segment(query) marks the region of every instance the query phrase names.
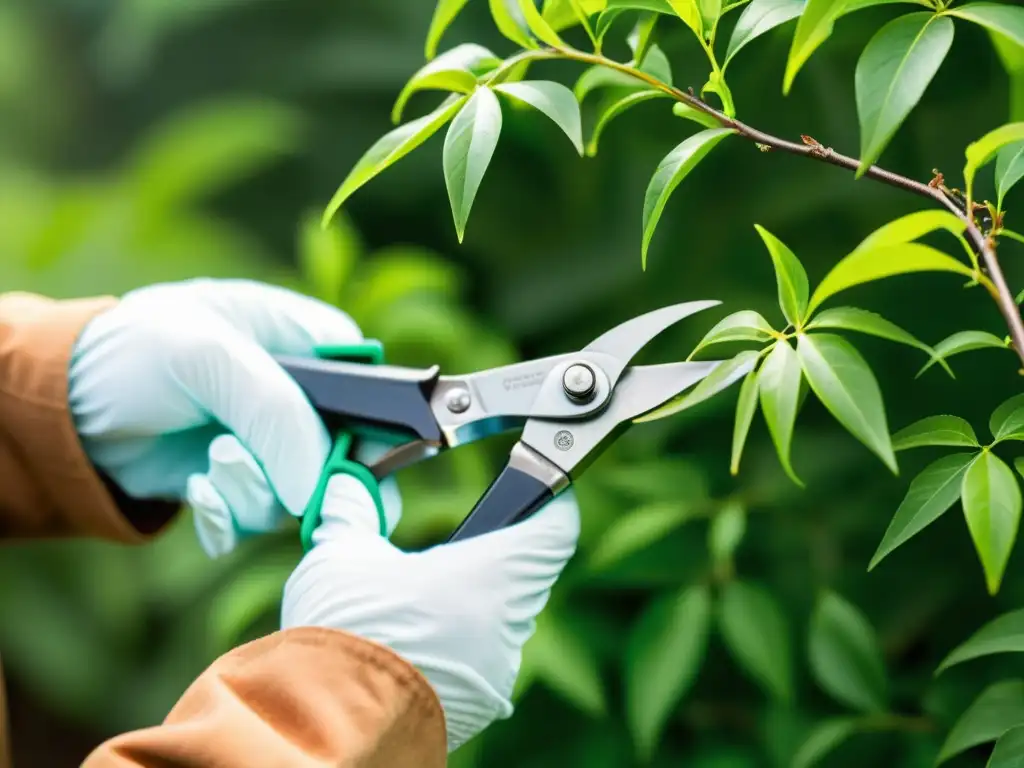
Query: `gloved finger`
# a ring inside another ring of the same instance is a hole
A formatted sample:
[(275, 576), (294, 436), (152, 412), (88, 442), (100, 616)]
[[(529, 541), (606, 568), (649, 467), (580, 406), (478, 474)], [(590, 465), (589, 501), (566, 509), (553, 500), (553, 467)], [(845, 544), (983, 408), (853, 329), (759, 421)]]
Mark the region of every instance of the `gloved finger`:
[(312, 536), (314, 548), (322, 544), (343, 539), (376, 539), (387, 540), (380, 536), (380, 522), (378, 512), (372, 497), (366, 487), (355, 477), (348, 475), (336, 475), (328, 481), (321, 510), (321, 523)]
[(217, 557), (232, 551), (239, 541), (251, 535), (278, 529), (288, 517), (287, 512), (277, 500), (262, 470), (255, 459), (233, 435), (222, 435), (213, 440), (209, 447), (209, 468), (206, 474), (193, 474), (187, 481), (186, 498), (193, 511), (194, 524), (201, 545), (210, 557)]
[(329, 437), (321, 420), (298, 385), (259, 344), (211, 315), (210, 321), (199, 326), (203, 330), (172, 337), (167, 361), (170, 374), (195, 403), (237, 437), (262, 468), (270, 486), (287, 511), (296, 516), (302, 514), (315, 488), (329, 449)]
[[(402, 501), (399, 487), (395, 477), (386, 477), (379, 482), (379, 489), (385, 516), (386, 534), (389, 538), (401, 520), (402, 512)], [(373, 441), (358, 441), (354, 459), (365, 465), (371, 465), (390, 450), (390, 446), (384, 443)]]

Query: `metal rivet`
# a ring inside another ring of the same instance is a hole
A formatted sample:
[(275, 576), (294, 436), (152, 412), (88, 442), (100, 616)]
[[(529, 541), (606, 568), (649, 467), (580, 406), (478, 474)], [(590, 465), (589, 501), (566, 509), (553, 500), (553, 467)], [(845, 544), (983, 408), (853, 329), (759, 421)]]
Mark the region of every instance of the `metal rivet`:
[(596, 377), (592, 367), (582, 363), (577, 363), (569, 366), (563, 376), (563, 388), (568, 397), (576, 401), (585, 401), (591, 398), (594, 393), (596, 385)]
[(459, 387), (452, 390), (448, 393), (446, 400), (446, 405), (449, 411), (453, 413), (462, 413), (469, 409), (471, 402), (470, 395), (467, 389)]

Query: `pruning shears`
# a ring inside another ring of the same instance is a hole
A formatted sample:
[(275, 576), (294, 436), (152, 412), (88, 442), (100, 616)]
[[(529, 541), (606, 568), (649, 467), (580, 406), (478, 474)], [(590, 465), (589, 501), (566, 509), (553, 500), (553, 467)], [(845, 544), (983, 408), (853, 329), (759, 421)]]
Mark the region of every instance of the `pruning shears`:
[[(682, 319), (721, 303), (709, 299), (668, 306), (637, 316), (605, 332), (581, 350), (462, 375), (441, 375), (440, 366), (418, 369), (384, 364), (383, 346), (377, 341), (318, 349), (316, 358), (277, 357), (278, 361), (301, 387), (333, 436), (333, 447), (300, 525), (303, 548), (310, 549), (327, 483), (334, 474), (352, 474), (368, 488), (376, 503), (382, 535), (386, 534), (385, 518), (377, 482), (391, 473), (461, 445), (517, 428), (523, 430), (506, 464), (466, 518), (450, 536), (449, 541), (463, 540), (509, 526), (529, 517), (571, 484), (635, 419), (653, 410), (707, 377), (722, 361), (684, 362), (630, 367), (630, 360), (656, 336)], [(391, 448), (369, 467), (353, 460), (356, 439), (384, 440)]]

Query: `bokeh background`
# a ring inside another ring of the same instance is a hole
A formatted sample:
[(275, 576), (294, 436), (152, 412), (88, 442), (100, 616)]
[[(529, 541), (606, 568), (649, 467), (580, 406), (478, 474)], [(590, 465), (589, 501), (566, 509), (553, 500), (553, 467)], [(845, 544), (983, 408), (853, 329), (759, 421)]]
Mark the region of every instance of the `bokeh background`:
[[(149, 283), (203, 275), (249, 277), (287, 285), (339, 304), (387, 346), (389, 361), (459, 372), (576, 348), (617, 322), (665, 303), (719, 297), (726, 305), (660, 337), (644, 361), (681, 360), (710, 325), (729, 311), (751, 307), (778, 321), (772, 265), (754, 229), (760, 222), (794, 249), (815, 281), (872, 229), (921, 205), (916, 199), (837, 169), (730, 141), (723, 145), (675, 192), (655, 237), (646, 273), (639, 267), (640, 213), (644, 187), (661, 157), (694, 129), (660, 101), (641, 105), (609, 127), (597, 158), (579, 159), (558, 129), (539, 114), (506, 109), (503, 134), (460, 247), (456, 241), (440, 166), (440, 134), (355, 195), (335, 229), (325, 235), (315, 225), (323, 206), (357, 157), (389, 127), (388, 112), (405, 79), (420, 66), (432, 2), (297, 0), (4, 0), (0, 6), (0, 287), (64, 297), (118, 293)], [(775, 703), (744, 672), (713, 629), (695, 682), (672, 712), (653, 765), (701, 768), (785, 767), (811, 725), (844, 712), (813, 683), (807, 664), (808, 617), (820, 589), (832, 589), (857, 606), (874, 626), (883, 647), (895, 709), (910, 716), (906, 730), (859, 736), (828, 757), (825, 766), (930, 765), (948, 727), (989, 681), (1024, 673), (1020, 659), (999, 655), (932, 678), (939, 659), (988, 619), (1024, 603), (1024, 559), (1014, 554), (1001, 594), (989, 598), (960, 512), (952, 512), (867, 574), (866, 566), (913, 474), (934, 457), (906, 455), (895, 478), (811, 399), (799, 419), (793, 463), (809, 487), (801, 492), (784, 477), (758, 416), (738, 479), (727, 473), (735, 390), (692, 411), (630, 430), (577, 485), (585, 521), (581, 546), (527, 650), (516, 715), (454, 755), (453, 766), (629, 766), (637, 763), (624, 716), (624, 690), (649, 683), (629, 679), (626, 664), (640, 617), (654, 599), (722, 574), (708, 559), (709, 519), (725, 505), (742, 505), (748, 519), (732, 572), (768, 591), (783, 608), (798, 688), (791, 707)], [(187, 513), (153, 546), (131, 549), (88, 541), (9, 545), (0, 550), (0, 645), (9, 687), (16, 766), (72, 766), (107, 735), (158, 722), (198, 672), (226, 649), (274, 628), (282, 583), (300, 555), (295, 532), (250, 542), (230, 558), (211, 562), (198, 550)], [(729, 69), (741, 118), (788, 138), (804, 133), (848, 153), (858, 148), (852, 69), (867, 38), (897, 11), (882, 7), (845, 18), (784, 100), (780, 85), (792, 24), (754, 43)], [(924, 181), (934, 167), (957, 179), (965, 144), (1008, 118), (1011, 83), (983, 32), (960, 25), (951, 57), (881, 162)], [(1019, 387), (1012, 355), (984, 350), (955, 359), (956, 381), (934, 369), (916, 381), (919, 353), (878, 340), (855, 340), (880, 377), (893, 430), (924, 416), (948, 411), (971, 419), (981, 435), (991, 409)], [(397, 536), (404, 546), (420, 547), (442, 538), (485, 488), (511, 442), (500, 437), (400, 474), (407, 513)], [(894, 279), (850, 292), (850, 300), (881, 313), (931, 344), (961, 328), (1005, 332), (986, 297), (946, 275)], [(470, 2), (442, 46), (470, 40), (510, 54), (480, 2)], [(662, 36), (678, 85), (699, 87), (706, 72), (687, 34)], [(1021, 247), (1007, 240), (1001, 251), (1012, 287), (1024, 287)], [(572, 83), (577, 66), (545, 62), (533, 74)], [(642, 527), (652, 513), (677, 522), (654, 534)], [(981, 748), (951, 764), (982, 766), (987, 753)], [(438, 97), (420, 94), (409, 109), (419, 111)], [(659, 664), (678, 664), (669, 648)]]

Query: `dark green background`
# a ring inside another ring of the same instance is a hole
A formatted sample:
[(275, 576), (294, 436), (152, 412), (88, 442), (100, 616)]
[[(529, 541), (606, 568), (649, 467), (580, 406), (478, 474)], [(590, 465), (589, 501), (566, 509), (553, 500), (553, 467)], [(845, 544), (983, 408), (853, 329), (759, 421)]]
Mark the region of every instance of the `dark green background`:
[[(814, 282), (876, 226), (921, 206), (921, 201), (838, 169), (731, 141), (722, 144), (673, 195), (655, 237), (646, 273), (640, 270), (640, 210), (646, 183), (660, 158), (694, 129), (658, 101), (641, 105), (612, 124), (595, 159), (579, 159), (556, 126), (534, 112), (506, 110), (502, 138), (473, 209), (464, 244), (456, 244), (435, 138), (358, 193), (345, 208), (353, 267), (340, 290), (302, 270), (301, 223), (315, 217), (358, 156), (389, 127), (388, 112), (405, 79), (420, 65), (431, 3), (286, 1), (6, 0), (0, 7), (0, 286), (64, 297), (120, 292), (158, 280), (225, 274), (277, 281), (336, 301), (388, 347), (392, 362), (416, 365), (440, 362), (453, 373), (577, 347), (634, 314), (672, 302), (718, 297), (726, 306), (662, 336), (644, 359), (680, 360), (713, 322), (729, 311), (753, 307), (778, 323), (772, 265), (752, 224), (768, 228), (797, 252)], [(707, 521), (699, 518), (600, 574), (587, 569), (587, 556), (610, 522), (646, 504), (689, 504), (703, 495), (745, 498), (751, 518), (735, 564), (740, 577), (764, 585), (785, 606), (799, 679), (797, 706), (780, 710), (745, 676), (714, 632), (697, 682), (672, 715), (655, 764), (718, 768), (785, 765), (809, 724), (844, 711), (813, 685), (805, 660), (808, 616), (819, 588), (830, 587), (860, 607), (882, 638), (896, 711), (925, 717), (924, 733), (859, 736), (827, 759), (826, 766), (929, 765), (949, 725), (989, 681), (1024, 672), (1020, 659), (1003, 656), (974, 662), (932, 679), (937, 662), (982, 623), (1024, 600), (1022, 558), (1013, 555), (1000, 596), (989, 598), (958, 507), (867, 575), (866, 566), (913, 474), (935, 456), (905, 455), (896, 479), (811, 398), (799, 419), (793, 463), (809, 487), (802, 493), (785, 480), (759, 416), (738, 479), (727, 474), (735, 390), (690, 413), (632, 429), (577, 486), (585, 520), (583, 542), (547, 617), (557, 626), (526, 651), (531, 683), (512, 720), (498, 724), (452, 761), (462, 766), (633, 765), (623, 711), (623, 647), (638, 614), (653, 595), (690, 584), (707, 571)], [(70, 766), (107, 735), (157, 722), (205, 664), (243, 638), (272, 629), (282, 581), (299, 556), (296, 536), (254, 541), (226, 561), (206, 561), (185, 518), (159, 543), (135, 551), (89, 541), (8, 546), (0, 554), (0, 648), (10, 685), (16, 765)], [(854, 155), (859, 143), (853, 97), (853, 64), (872, 32), (898, 11), (882, 7), (844, 18), (783, 99), (780, 86), (792, 24), (750, 45), (729, 68), (741, 119), (788, 139), (803, 134)], [(883, 165), (925, 181), (934, 167), (957, 179), (965, 145), (1008, 117), (1008, 81), (983, 31), (958, 24), (953, 51), (920, 105), (881, 159)], [(893, 430), (928, 414), (952, 412), (970, 419), (982, 434), (990, 411), (1019, 387), (1012, 355), (985, 350), (954, 359), (955, 382), (936, 369), (914, 381), (921, 354), (886, 342), (857, 338), (856, 343), (879, 375)], [(1004, 333), (999, 314), (981, 291), (964, 292), (956, 276), (895, 278), (850, 292), (847, 301), (881, 312), (930, 344), (961, 328)], [(510, 442), (500, 438), (400, 475), (407, 506), (401, 543), (419, 547), (444, 535), (484, 488)], [(676, 85), (700, 88), (706, 67), (682, 26), (661, 41), (672, 60)], [(449, 31), (442, 48), (470, 40), (511, 53), (476, 0)], [(1012, 288), (1024, 286), (1020, 247), (1008, 240), (1001, 251)], [(573, 82), (578, 66), (544, 62), (530, 75)], [(984, 765), (983, 749), (950, 765)], [(437, 97), (421, 94), (410, 105), (413, 115)], [(157, 156), (154, 141), (172, 132)]]

